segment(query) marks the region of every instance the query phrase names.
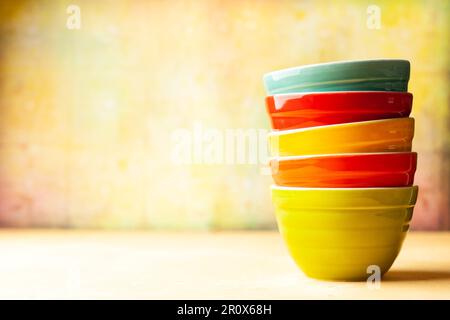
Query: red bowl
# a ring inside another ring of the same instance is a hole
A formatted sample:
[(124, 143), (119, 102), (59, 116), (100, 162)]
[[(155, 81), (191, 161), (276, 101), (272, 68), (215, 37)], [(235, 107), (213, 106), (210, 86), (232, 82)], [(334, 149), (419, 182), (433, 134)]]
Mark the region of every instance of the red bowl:
[(282, 157), (271, 160), (272, 175), (276, 184), (280, 186), (319, 188), (355, 188), (378, 187), (404, 187), (413, 185), (414, 177), (417, 161), (417, 153), (413, 152), (400, 152), (396, 153), (370, 153), (325, 155), (290, 157)]
[(403, 92), (334, 92), (312, 93), (280, 94), (266, 97), (266, 106), (271, 119), (273, 129), (278, 129), (282, 130), (311, 127), (334, 124), (363, 121), (404, 117), (408, 117), (411, 111), (413, 97), (411, 93)]

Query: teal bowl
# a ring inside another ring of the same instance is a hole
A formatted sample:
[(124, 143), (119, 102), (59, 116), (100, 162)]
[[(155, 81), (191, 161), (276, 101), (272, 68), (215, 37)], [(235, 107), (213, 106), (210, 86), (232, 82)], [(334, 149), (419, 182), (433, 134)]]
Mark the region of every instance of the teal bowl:
[(263, 79), (267, 94), (271, 95), (284, 93), (305, 92), (348, 91), (389, 91), (406, 92), (410, 73), (410, 64), (408, 60), (388, 59), (380, 59), (378, 60), (363, 60), (334, 62), (319, 64), (301, 66), (272, 72), (265, 74)]

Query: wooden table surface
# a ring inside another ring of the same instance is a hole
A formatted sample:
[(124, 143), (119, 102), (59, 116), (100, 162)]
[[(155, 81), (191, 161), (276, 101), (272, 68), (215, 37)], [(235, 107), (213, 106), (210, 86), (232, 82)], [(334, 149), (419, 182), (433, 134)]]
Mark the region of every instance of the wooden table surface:
[(5, 230), (0, 230), (0, 298), (23, 298), (30, 299), (65, 298), (140, 299), (369, 299), (406, 299), (410, 298), (429, 299), (450, 299), (450, 233), (409, 233), (401, 253), (391, 270), (384, 278), (379, 289), (368, 286), (365, 282), (356, 283), (344, 282), (325, 282), (306, 278), (296, 267), (288, 255), (279, 234), (275, 232), (167, 233), (155, 232), (65, 231), (43, 230)]

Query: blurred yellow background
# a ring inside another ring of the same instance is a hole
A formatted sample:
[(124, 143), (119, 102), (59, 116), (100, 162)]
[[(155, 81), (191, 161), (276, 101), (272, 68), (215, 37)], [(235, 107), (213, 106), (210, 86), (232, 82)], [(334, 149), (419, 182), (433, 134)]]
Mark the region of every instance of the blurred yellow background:
[[(269, 190), (271, 177), (261, 174), (259, 165), (243, 164), (194, 164), (176, 165), (170, 161), (173, 145), (171, 134), (182, 127), (191, 130), (196, 123), (208, 128), (270, 128), (265, 111), (262, 76), (265, 72), (292, 66), (336, 60), (380, 58), (399, 58), (411, 60), (412, 69), (409, 91), (414, 94), (413, 115), (416, 119), (416, 132), (413, 149), (420, 154), (416, 182), (420, 187), (420, 195), (413, 222), (414, 229), (450, 229), (450, 197), (449, 24), (449, 1), (214, 1), (200, 0), (178, 1), (95, 1), (83, 0), (49, 1), (1, 1), (0, 18), (0, 226), (47, 227), (170, 228), (216, 229), (231, 228), (276, 228)], [(67, 29), (68, 9), (71, 4), (80, 7), (81, 29)], [(367, 26), (369, 5), (377, 5), (381, 11), (381, 29), (373, 29)]]

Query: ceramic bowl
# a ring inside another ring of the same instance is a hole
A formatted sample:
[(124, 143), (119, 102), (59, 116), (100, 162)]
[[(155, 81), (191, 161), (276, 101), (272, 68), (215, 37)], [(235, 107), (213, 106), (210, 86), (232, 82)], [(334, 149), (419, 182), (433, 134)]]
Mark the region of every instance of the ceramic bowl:
[(351, 281), (366, 280), (369, 276), (368, 271), (378, 267), (381, 275), (391, 267), (400, 250), (411, 220), (418, 191), (418, 187), (392, 188), (343, 188), (339, 189), (327, 188), (295, 188), (274, 186), (271, 191), (276, 210), (276, 216), (279, 229), (295, 262), (305, 274), (313, 278), (328, 280), (344, 280)]
[(410, 64), (408, 60), (385, 59), (374, 60), (343, 61), (301, 66), (277, 71), (266, 74), (263, 78), (267, 94), (272, 95), (282, 93), (305, 92), (342, 91), (399, 91), (406, 92), (410, 73)]
[(290, 157), (284, 157), (276, 158), (271, 160), (271, 166), (274, 180), (277, 185), (282, 186), (322, 188), (354, 188), (377, 187), (405, 187), (413, 184), (417, 161), (417, 153), (413, 152), (401, 152), (399, 153), (378, 153), (342, 154)]
[(411, 93), (403, 92), (355, 92), (334, 92), (312, 93), (280, 94), (266, 97), (266, 107), (271, 119), (272, 128), (280, 130), (303, 128), (327, 125), (354, 122), (395, 118), (408, 117), (411, 111), (413, 97)]
[(297, 156), (322, 154), (357, 153), (400, 152), (410, 152), (414, 133), (414, 118), (399, 118), (397, 119), (376, 120), (324, 126), (317, 127), (270, 132), (268, 136), (270, 152), (271, 156)]

